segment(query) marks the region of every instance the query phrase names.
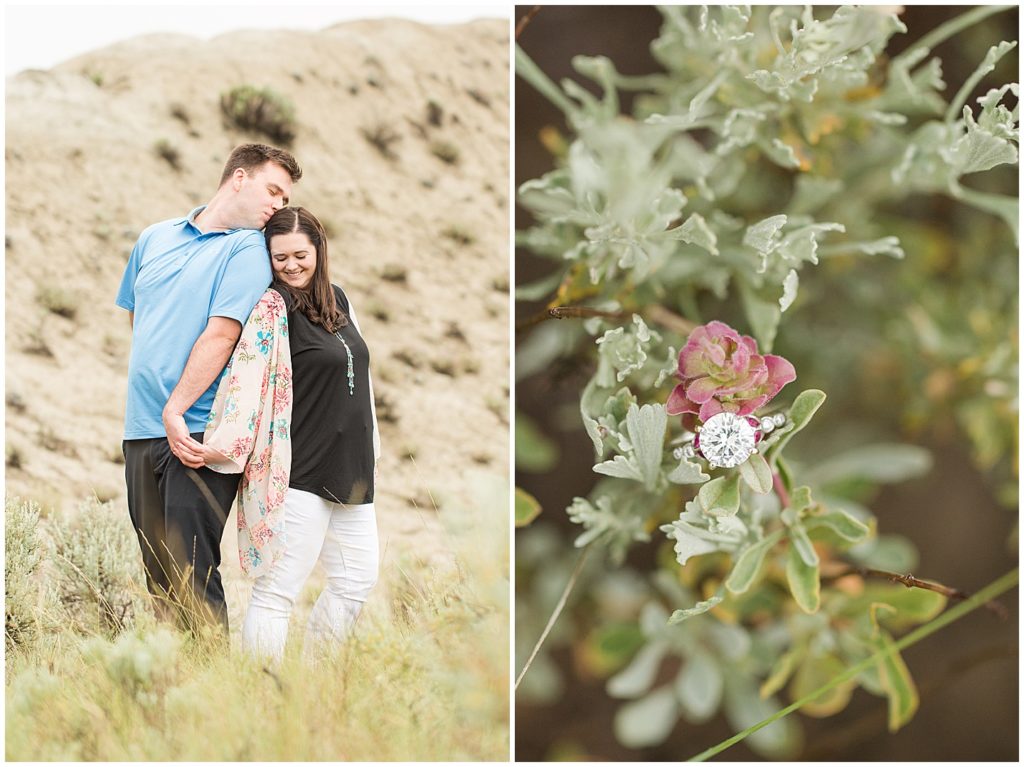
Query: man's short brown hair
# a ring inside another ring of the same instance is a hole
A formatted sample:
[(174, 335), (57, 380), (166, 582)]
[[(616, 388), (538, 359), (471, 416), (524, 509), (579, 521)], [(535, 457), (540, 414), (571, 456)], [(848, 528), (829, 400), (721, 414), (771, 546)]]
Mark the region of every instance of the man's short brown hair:
[(292, 182), (298, 182), (302, 175), (302, 171), (294, 157), (287, 151), (264, 144), (252, 143), (240, 145), (233, 150), (226, 163), (220, 181), (221, 186), (231, 177), (236, 169), (241, 168), (248, 173), (253, 173), (269, 162), (277, 164), (289, 174)]

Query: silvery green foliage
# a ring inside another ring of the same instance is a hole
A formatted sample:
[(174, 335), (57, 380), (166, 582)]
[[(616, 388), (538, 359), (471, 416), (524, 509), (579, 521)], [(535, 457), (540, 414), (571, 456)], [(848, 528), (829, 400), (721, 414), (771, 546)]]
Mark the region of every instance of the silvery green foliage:
[(91, 638), (83, 647), (82, 653), (85, 660), (104, 669), (111, 680), (132, 695), (137, 702), (144, 706), (154, 706), (159, 700), (161, 691), (167, 687), (177, 668), (177, 658), (182, 642), (180, 635), (163, 626), (143, 634), (127, 632), (122, 634), (113, 641), (99, 637)]
[[(699, 723), (722, 711), (737, 730), (751, 725), (778, 708), (771, 697), (796, 669), (798, 683), (831, 664), (862, 660), (878, 627), (820, 583), (818, 544), (869, 567), (907, 570), (916, 555), (911, 544), (898, 536), (878, 535), (872, 512), (845, 494), (850, 484), (900, 481), (928, 470), (928, 454), (903, 445), (866, 446), (807, 467), (788, 462), (783, 452), (825, 398), (821, 392), (806, 391), (793, 401), (790, 423), (762, 442), (760, 454), (739, 470), (712, 477), (699, 462), (671, 457), (681, 429), (662, 409), (685, 333), (659, 327), (642, 310), (654, 303), (698, 322), (701, 299), (738, 300), (762, 352), (770, 351), (784, 319), (800, 309), (800, 276), (831, 255), (904, 258), (904, 243), (875, 224), (875, 207), (915, 193), (939, 193), (1001, 219), (1017, 234), (1018, 200), (969, 188), (962, 179), (1018, 161), (1018, 84), (996, 86), (971, 105), (966, 98), (1015, 43), (997, 44), (947, 103), (941, 63), (926, 47), (914, 47), (881, 66), (889, 38), (907, 30), (888, 8), (842, 6), (829, 16), (808, 7), (666, 6), (660, 35), (650, 46), (664, 73), (627, 77), (605, 57), (574, 57), (574, 68), (601, 89), (597, 97), (572, 80), (552, 84), (520, 49), (516, 51), (517, 72), (561, 108), (573, 133), (556, 169), (520, 186), (518, 200), (537, 223), (517, 236), (517, 244), (558, 264), (545, 280), (517, 289), (517, 296), (537, 301), (558, 287), (564, 300), (632, 317), (631, 321), (588, 320), (583, 326), (597, 358), (596, 371), (581, 393), (580, 414), (595, 451), (594, 472), (604, 475), (586, 498), (574, 497), (568, 515), (583, 528), (575, 546), (603, 546), (620, 565), (631, 547), (665, 536), (683, 573), (658, 570), (640, 620), (645, 642), (630, 663), (607, 683), (609, 695), (631, 700), (618, 713), (615, 732), (623, 744), (639, 748), (663, 742), (680, 717)], [(794, 755), (800, 736), (797, 721), (788, 717), (750, 737), (751, 746), (776, 759)], [(545, 329), (545, 346), (522, 363), (537, 371), (578, 342), (578, 327)], [(707, 563), (716, 586), (705, 593), (678, 583)], [(655, 687), (664, 659), (673, 654), (683, 662), (675, 681)], [(742, 615), (761, 599), (765, 605), (756, 633), (743, 628)], [(832, 614), (857, 622), (859, 634), (840, 635), (827, 625)], [(858, 680), (870, 692), (894, 695), (875, 675)], [(621, 91), (635, 91), (633, 115), (621, 114)], [(770, 488), (774, 473), (789, 492), (788, 506)], [(791, 179), (791, 194), (779, 194), (779, 176)], [(778, 586), (788, 589), (787, 607), (777, 605)], [(694, 495), (667, 510), (680, 491)]]
[(42, 619), (43, 603), (41, 588), (37, 575), (43, 560), (43, 549), (38, 529), (40, 510), (37, 504), (9, 498), (5, 505), (5, 645), (8, 656), (15, 650), (29, 646), (39, 635), (39, 624)]
[(93, 499), (82, 503), (72, 519), (55, 518), (52, 535), (53, 545), (53, 562), (56, 569), (60, 601), (83, 630), (115, 634), (131, 626), (137, 611), (143, 609), (146, 587), (137, 542), (127, 515), (112, 504)]

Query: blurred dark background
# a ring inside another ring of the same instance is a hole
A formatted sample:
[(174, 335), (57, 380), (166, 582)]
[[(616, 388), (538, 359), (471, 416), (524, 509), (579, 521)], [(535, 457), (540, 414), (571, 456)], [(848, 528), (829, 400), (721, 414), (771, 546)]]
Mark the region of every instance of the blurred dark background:
[[(1017, 761), (1019, 751), (1018, 590), (1013, 590), (1001, 600), (1011, 611), (1006, 622), (980, 609), (903, 652), (922, 699), (914, 720), (893, 736), (886, 731), (886, 701), (858, 689), (843, 713), (819, 720), (797, 714), (805, 730), (804, 760), (903, 761)], [(976, 465), (962, 432), (934, 416), (931, 428), (909, 428), (903, 415), (907, 405), (898, 398), (866, 412), (863, 391), (831, 397), (814, 424), (824, 432), (845, 420), (870, 419), (872, 435), (921, 445), (933, 453), (934, 467), (927, 476), (882, 489), (871, 505), (883, 533), (900, 533), (914, 542), (921, 556), (915, 575), (968, 591), (979, 589), (1017, 565), (1017, 511), (1006, 490)], [(556, 759), (674, 761), (688, 758), (733, 734), (722, 716), (698, 727), (680, 720), (667, 742), (656, 748), (630, 751), (617, 743), (611, 726), (615, 712), (623, 704), (604, 693), (605, 679), (582, 672), (564, 642), (550, 654), (565, 679), (564, 695), (553, 703), (541, 706), (519, 699), (516, 709), (516, 759), (524, 762)], [(596, 92), (591, 83), (574, 72), (569, 61), (577, 54), (608, 56), (623, 75), (660, 71), (647, 46), (657, 36), (663, 17), (651, 6), (543, 6), (521, 33), (517, 43), (555, 83), (568, 76)], [(578, 408), (580, 390), (593, 372), (582, 357), (561, 362), (540, 374), (517, 381), (516, 408), (543, 426), (545, 435), (557, 445), (560, 457), (555, 469), (542, 474), (517, 470), (517, 484), (535, 496), (543, 506), (542, 523), (556, 530), (567, 552), (579, 530), (563, 511), (575, 495), (585, 495), (595, 482), (591, 445), (581, 425), (569, 429), (560, 414)], [(570, 136), (561, 113), (522, 79), (515, 79), (515, 184), (538, 177), (553, 167), (551, 156), (537, 136), (548, 125)], [(1018, 38), (1019, 12), (1015, 9), (994, 16), (933, 50), (942, 60), (948, 99), (974, 70), (989, 45)], [(893, 36), (886, 53), (894, 55), (937, 26), (970, 8), (950, 6), (905, 6), (899, 16), (910, 31)], [(956, 204), (947, 198), (918, 196), (913, 200), (914, 216), (928, 218), (940, 232)], [(551, 262), (517, 248), (515, 282), (521, 286), (551, 272)], [(1004, 82), (1019, 81), (1019, 63), (1015, 50), (984, 80), (971, 100)], [(762, 759), (741, 743), (715, 758), (726, 761)], [(543, 310), (544, 302), (517, 302), (517, 321)], [(1007, 454), (998, 465), (1016, 485), (1016, 456)], [(530, 215), (516, 206), (516, 230), (530, 227)], [(1004, 186), (1018, 187), (1016, 172), (1006, 174)], [(622, 94), (624, 114), (630, 112), (630, 94)], [(516, 22), (533, 6), (517, 6)], [(800, 371), (800, 349), (790, 352)], [(572, 627), (571, 608), (560, 618)], [(517, 346), (530, 334), (517, 331)], [(1016, 318), (1006, 337), (1016, 334)], [(517, 656), (517, 673), (526, 658)]]

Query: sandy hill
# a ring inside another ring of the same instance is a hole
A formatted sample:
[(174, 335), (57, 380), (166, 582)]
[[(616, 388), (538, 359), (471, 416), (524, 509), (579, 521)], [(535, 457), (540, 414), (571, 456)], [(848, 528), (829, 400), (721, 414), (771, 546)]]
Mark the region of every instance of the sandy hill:
[[(393, 20), (346, 23), (317, 32), (238, 32), (205, 41), (177, 35), (141, 37), (75, 58), (48, 71), (30, 70), (7, 79), (6, 372), (7, 494), (37, 499), (45, 506), (69, 506), (92, 493), (124, 505), (120, 446), (130, 334), (126, 313), (112, 302), (137, 233), (151, 223), (183, 214), (212, 196), (226, 156), (238, 142), (269, 139), (225, 125), (220, 95), (241, 84), (270, 88), (293, 103), (297, 133), (291, 148), (305, 171), (292, 199), (321, 216), (331, 238), (332, 279), (345, 287), (357, 308), (371, 352), (384, 449), (378, 509), (383, 538), (440, 539), (429, 496), (468, 499), (472, 468), (508, 476), (508, 203), (509, 82), (507, 22), (492, 20), (440, 27)], [(225, 562), (238, 559), (226, 540)]]

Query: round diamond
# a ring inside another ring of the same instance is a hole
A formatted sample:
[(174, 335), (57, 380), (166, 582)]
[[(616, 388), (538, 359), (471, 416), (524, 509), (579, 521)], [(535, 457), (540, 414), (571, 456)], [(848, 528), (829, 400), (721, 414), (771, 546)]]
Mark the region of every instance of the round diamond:
[(700, 433), (699, 450), (710, 463), (726, 468), (732, 468), (744, 462), (755, 450), (756, 440), (754, 427), (747, 419), (728, 412), (722, 412), (711, 417), (704, 423)]

